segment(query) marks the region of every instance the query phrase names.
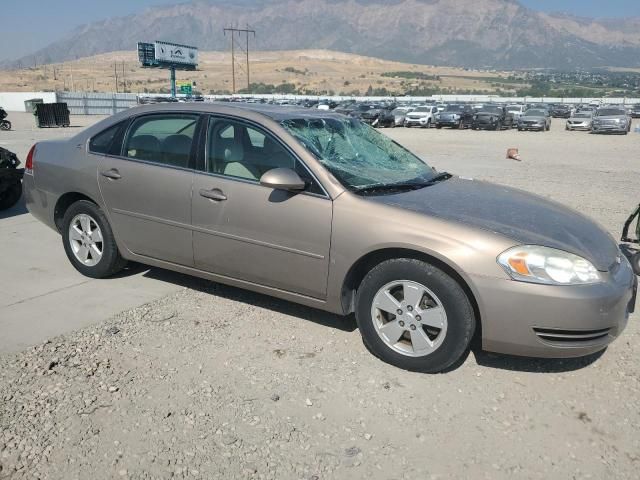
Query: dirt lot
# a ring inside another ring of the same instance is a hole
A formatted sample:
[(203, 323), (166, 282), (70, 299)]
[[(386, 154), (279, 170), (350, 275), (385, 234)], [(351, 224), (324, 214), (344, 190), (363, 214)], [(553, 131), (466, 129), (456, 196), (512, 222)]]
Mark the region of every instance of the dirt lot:
[[(640, 376), (637, 314), (633, 315), (626, 331), (604, 354), (585, 359), (557, 361), (525, 359), (474, 352), (454, 372), (432, 376), (405, 372), (381, 363), (364, 349), (353, 320), (208, 282), (177, 276), (172, 280), (180, 291), (106, 319), (95, 318), (96, 324), (18, 353), (0, 356), (0, 478), (98, 479), (114, 478), (379, 479), (502, 478), (565, 479), (637, 478), (640, 465)], [(550, 133), (489, 132), (401, 129), (385, 131), (441, 169), (522, 188), (557, 199), (599, 220), (617, 237), (624, 219), (638, 199), (640, 135), (600, 136), (563, 131), (562, 122), (556, 120)], [(507, 147), (519, 147), (523, 162), (504, 159)], [(8, 281), (0, 270), (0, 284)], [(23, 252), (26, 263), (32, 253)]]

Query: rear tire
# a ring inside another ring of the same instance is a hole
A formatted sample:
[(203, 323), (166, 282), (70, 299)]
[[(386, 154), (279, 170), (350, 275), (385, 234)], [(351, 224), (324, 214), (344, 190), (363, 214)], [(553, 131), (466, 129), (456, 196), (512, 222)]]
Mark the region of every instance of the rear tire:
[[(113, 275), (123, 269), (127, 263), (120, 255), (112, 230), (104, 213), (96, 204), (86, 200), (81, 200), (71, 205), (65, 213), (62, 223), (62, 233), (63, 245), (68, 258), (76, 270), (89, 278), (105, 278)], [(75, 228), (74, 239), (71, 235), (72, 225), (81, 228)], [(89, 251), (88, 255), (83, 255), (84, 251)], [(93, 232), (92, 236), (86, 232)]]
[[(419, 260), (403, 258), (384, 261), (367, 274), (361, 283), (356, 296), (356, 319), (365, 345), (372, 353), (385, 362), (403, 369), (428, 373), (442, 372), (460, 360), (468, 349), (476, 327), (476, 321), (473, 307), (465, 292), (458, 282), (437, 267)], [(383, 303), (388, 299), (393, 295), (391, 303)]]
[(14, 184), (10, 185), (0, 196), (0, 211), (8, 209), (14, 206), (18, 202), (22, 195), (22, 184), (21, 180), (17, 180)]
[(7, 120), (2, 120), (4, 121), (0, 121), (0, 130), (8, 131), (11, 130), (12, 126), (11, 122)]

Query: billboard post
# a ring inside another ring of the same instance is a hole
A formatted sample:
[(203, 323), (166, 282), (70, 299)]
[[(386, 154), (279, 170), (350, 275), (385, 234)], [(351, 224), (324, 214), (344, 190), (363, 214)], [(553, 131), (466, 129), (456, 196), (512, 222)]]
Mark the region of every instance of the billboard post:
[(172, 98), (176, 98), (176, 72), (175, 67), (172, 66), (170, 69), (171, 75), (171, 94)]

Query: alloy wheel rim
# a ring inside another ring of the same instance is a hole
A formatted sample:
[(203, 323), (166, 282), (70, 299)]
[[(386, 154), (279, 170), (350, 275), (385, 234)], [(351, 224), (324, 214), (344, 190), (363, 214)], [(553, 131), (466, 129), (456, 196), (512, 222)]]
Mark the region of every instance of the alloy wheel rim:
[(100, 228), (96, 221), (90, 216), (86, 214), (79, 214), (74, 217), (71, 222), (69, 228), (69, 241), (71, 249), (76, 259), (84, 265), (91, 267), (97, 265), (102, 258), (104, 245), (102, 233)]
[(400, 354), (411, 357), (422, 357), (432, 354), (441, 346), (446, 336), (448, 324), (446, 312), (442, 303), (432, 291), (420, 283), (406, 280), (402, 280), (389, 283), (380, 288), (374, 297), (371, 309), (371, 315), (374, 327), (378, 335), (388, 347)]

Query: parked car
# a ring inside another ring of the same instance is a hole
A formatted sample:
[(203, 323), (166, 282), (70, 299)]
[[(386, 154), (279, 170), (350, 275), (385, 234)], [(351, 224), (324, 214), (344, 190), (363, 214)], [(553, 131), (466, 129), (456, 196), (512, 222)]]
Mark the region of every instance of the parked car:
[(438, 111), (437, 106), (420, 106), (405, 115), (405, 127), (409, 128), (410, 127), (416, 126), (424, 128), (429, 128), (435, 125), (435, 115)]
[(414, 110), (414, 107), (398, 107), (391, 112), (394, 117), (394, 122), (396, 127), (404, 126), (406, 117), (406, 114)]
[(485, 350), (529, 356), (574, 357), (600, 351), (621, 334), (634, 307), (636, 276), (609, 232), (586, 217), (545, 198), (514, 189), (439, 172), (395, 142), (356, 119), (329, 112), (267, 105), (197, 103), (153, 105), (130, 109), (102, 121), (65, 140), (39, 142), (28, 152), (24, 181), (25, 203), (33, 216), (61, 234), (67, 258), (78, 271), (91, 278), (104, 278), (119, 272), (128, 260), (240, 287), (341, 315), (354, 314), (366, 346), (384, 361), (408, 370), (441, 372), (460, 360), (477, 333)]
[(570, 131), (577, 130), (581, 130), (590, 131), (592, 122), (592, 112), (590, 111), (581, 112), (575, 113), (567, 120), (565, 129)]
[(361, 119), (362, 115), (371, 110), (376, 108), (380, 108), (378, 104), (370, 103), (358, 103), (355, 107), (349, 114), (351, 117)]
[(545, 131), (550, 130), (551, 124), (551, 116), (547, 110), (533, 109), (529, 109), (519, 118), (517, 125), (518, 131), (530, 130)]
[(507, 105), (506, 108), (507, 112), (511, 114), (513, 118), (514, 126), (516, 125), (518, 120), (523, 113), (527, 110), (527, 106), (522, 104), (515, 104), (513, 105)]
[(592, 124), (591, 133), (618, 133), (626, 135), (631, 130), (631, 119), (624, 108), (618, 107), (602, 107), (597, 109), (593, 117)]
[(361, 114), (360, 118), (362, 121), (375, 127), (395, 127), (395, 116), (392, 114), (393, 106), (388, 106), (390, 107), (380, 105)]
[(472, 127), (474, 130), (479, 129), (501, 130), (504, 128), (512, 128), (513, 124), (513, 115), (507, 111), (504, 106), (491, 104), (486, 104), (476, 111), (472, 120)]
[(555, 118), (559, 118), (568, 119), (571, 115), (571, 106), (566, 104), (558, 104), (553, 106), (550, 110), (551, 117)]
[(630, 110), (630, 114), (632, 118), (640, 118), (640, 104), (636, 104), (632, 106)]
[(449, 104), (442, 112), (438, 112), (435, 116), (435, 124), (436, 128), (449, 127), (461, 129), (471, 127), (473, 120), (474, 113), (471, 107), (472, 106), (459, 104)]

